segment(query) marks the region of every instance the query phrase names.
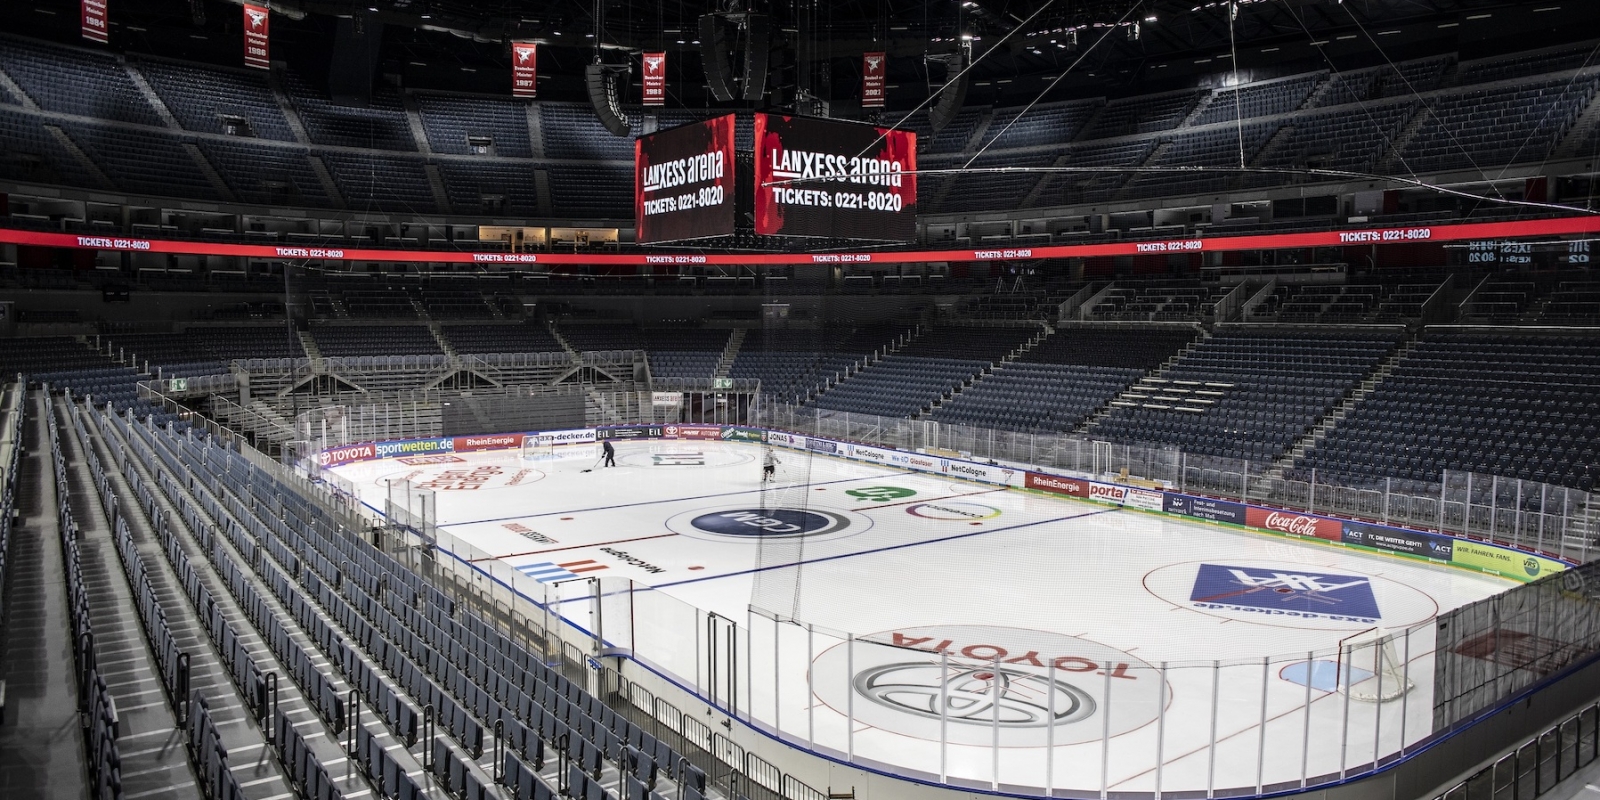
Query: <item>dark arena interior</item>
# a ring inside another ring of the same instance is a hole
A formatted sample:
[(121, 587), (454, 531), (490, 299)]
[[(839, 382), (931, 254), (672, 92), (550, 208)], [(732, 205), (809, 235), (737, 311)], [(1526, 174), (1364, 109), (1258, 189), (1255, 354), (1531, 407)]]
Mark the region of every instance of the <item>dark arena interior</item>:
[(1589, 0), (296, 0), (14, 0), (0, 25), (0, 797), (9, 800), (1153, 800), (1302, 796), (1334, 800), (1523, 800), (1600, 795), (1600, 333), (1600, 3)]

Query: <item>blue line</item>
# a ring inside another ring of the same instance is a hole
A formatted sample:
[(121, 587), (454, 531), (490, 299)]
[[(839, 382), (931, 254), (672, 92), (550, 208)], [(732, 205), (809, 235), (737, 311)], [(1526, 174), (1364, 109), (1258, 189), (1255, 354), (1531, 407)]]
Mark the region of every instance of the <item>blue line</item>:
[(658, 590), (678, 586), (742, 575), (819, 563), (925, 545), (952, 541), (1051, 523), (1074, 520), (1124, 510), (1118, 507), (1075, 515), (1023, 523), (1011, 526), (958, 534), (945, 537), (900, 544), (785, 564), (760, 567), (747, 570), (655, 585), (648, 588)]
[[(668, 498), (660, 500), (618, 504), (617, 505), (520, 515), (498, 518), (453, 522), (440, 526), (452, 528), (467, 525), (523, 519), (529, 519), (548, 516), (598, 511), (692, 500), (696, 500), (759, 493), (767, 490), (761, 489), (693, 496)], [(811, 487), (866, 480), (880, 480), (885, 477), (928, 474), (914, 471), (903, 471), (880, 475), (842, 479), (824, 482), (808, 482), (804, 486)]]

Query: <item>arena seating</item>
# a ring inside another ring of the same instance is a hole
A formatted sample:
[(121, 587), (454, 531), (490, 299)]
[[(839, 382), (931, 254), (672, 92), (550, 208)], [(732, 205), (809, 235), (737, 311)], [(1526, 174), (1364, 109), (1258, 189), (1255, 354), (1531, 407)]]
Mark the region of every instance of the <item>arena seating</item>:
[(427, 328), (419, 325), (341, 325), (317, 324), (310, 327), (310, 334), (324, 357), (349, 357), (403, 355), (443, 355), (442, 350)]
[(293, 331), (283, 326), (197, 326), (189, 326), (181, 333), (152, 333), (110, 334), (103, 337), (113, 352), (119, 351), (154, 369), (160, 366), (165, 376), (212, 374), (228, 371), (228, 364), (236, 359), (263, 358), (301, 358), (306, 357)]
[(312, 88), (312, 82), (292, 71), (284, 71), (283, 87), (304, 125), (307, 134), (314, 144), (378, 150), (393, 150), (413, 152), (417, 150), (400, 98), (391, 88), (379, 87), (374, 89), (368, 106), (360, 108), (333, 104), (321, 90)]
[(1588, 105), (1600, 83), (1600, 75), (1574, 81), (1565, 79), (1543, 80), (1485, 89), (1473, 89), (1436, 98), (1429, 104), (1429, 114), (1416, 134), (1401, 151), (1407, 167), (1415, 173), (1465, 169), (1481, 170), (1489, 166), (1543, 158), (1558, 143), (1577, 116)]
[(1032, 327), (979, 328), (954, 326), (934, 329), (923, 333), (891, 355), (882, 358), (820, 395), (814, 403), (819, 408), (892, 417), (908, 417), (920, 411), (1017, 349), (1039, 331)]
[[(191, 131), (294, 142), (295, 137), (264, 75), (256, 71), (228, 70), (212, 67), (200, 68), (175, 62), (141, 59), (134, 64), (181, 125)], [(229, 117), (241, 120), (248, 125), (248, 131), (230, 128)]]
[(812, 389), (842, 374), (852, 364), (887, 346), (897, 337), (906, 333), (903, 327), (890, 325), (872, 325), (848, 329), (830, 328), (818, 329), (773, 329), (747, 332), (730, 373), (734, 379), (759, 379), (762, 393), (785, 400), (806, 396)]
[[(188, 471), (203, 477), (191, 496), (170, 477), (157, 483), (182, 509), (230, 520), (221, 533), (239, 553), (261, 553), (256, 562), (284, 606), (305, 610), (284, 626), (302, 625), (318, 634), (311, 640), (409, 748), (417, 741), (418, 706), (434, 707), (441, 736), (431, 742), (433, 776), (455, 796), (480, 796), (490, 781), (498, 779), (517, 800), (548, 800), (553, 782), (545, 763), (572, 764), (572, 797), (615, 799), (604, 787), (630, 775), (655, 799), (701, 800), (708, 787), (706, 772), (682, 753), (685, 739), (627, 704), (614, 709), (547, 664), (545, 656), (510, 638), (471, 609), (460, 607), (434, 585), (363, 540), (344, 535), (329, 515), (235, 452), (195, 438), (109, 421), (127, 439), (138, 462), (167, 477)], [(388, 764), (383, 754), (395, 752), (372, 732), (357, 731), (355, 769), (382, 796), (420, 800), (424, 796), (409, 780), (405, 764)], [(286, 764), (300, 763), (296, 729), (279, 718), (277, 754)], [(477, 765), (491, 743), (490, 725), (499, 725), (506, 749), (489, 770)], [(322, 785), (316, 758), (307, 785)], [(255, 593), (254, 580), (231, 584)], [(263, 517), (254, 509), (281, 509)], [(303, 570), (283, 569), (283, 564), (302, 564)], [(245, 575), (236, 565), (229, 574)]]
[(0, 41), (0, 66), (43, 110), (87, 118), (162, 128), (163, 122), (140, 92), (123, 65), (116, 57), (83, 49), (45, 45), (22, 39), (7, 37)]
[(1590, 490), (1596, 484), (1600, 433), (1595, 420), (1600, 419), (1600, 336), (1537, 332), (1484, 334), (1430, 329), (1387, 378), (1295, 465), (1302, 476), (1315, 468), (1321, 476), (1359, 485), (1383, 477), (1399, 478), (1406, 489), (1420, 490), (1439, 481), (1443, 470), (1476, 472)]
[(1152, 379), (1147, 379), (1113, 403), (1110, 412), (1086, 431), (1090, 437), (1118, 442), (1174, 446), (1191, 455), (1247, 459), (1264, 465), (1281, 455), (1337, 404), (1400, 342), (1402, 329), (1251, 327), (1222, 327)]
[(460, 354), (560, 352), (564, 347), (542, 326), (531, 324), (509, 324), (501, 325), (479, 324), (454, 324), (441, 326), (441, 332), (452, 348)]
[[(508, 99), (418, 92), (413, 98), (432, 156), (420, 155), (398, 90), (380, 85), (366, 109), (334, 105), (312, 79), (287, 70), (278, 74), (290, 105), (310, 137), (310, 147), (298, 143), (269, 83), (258, 73), (138, 57), (128, 65), (104, 54), (7, 37), (0, 45), (0, 65), (44, 111), (68, 116), (43, 118), (0, 96), (0, 177), (151, 196), (225, 200), (184, 145), (193, 143), (238, 201), (399, 214), (546, 215), (602, 220), (628, 218), (632, 205), (632, 140), (605, 133), (585, 104), (541, 102), (536, 105), (542, 141), (532, 141), (525, 104)], [(1023, 116), (1021, 108), (966, 107), (937, 135), (919, 110), (904, 125), (917, 132), (924, 165), (936, 168), (964, 163), (963, 154), (987, 146), (981, 164), (1101, 167), (1158, 166), (1237, 166), (1238, 136), (1225, 130), (1237, 113), (1247, 120), (1245, 160), (1250, 166), (1428, 173), (1542, 162), (1558, 145), (1600, 84), (1593, 70), (1574, 79), (1569, 70), (1586, 63), (1592, 49), (1588, 44), (1460, 64), (1451, 53), (1334, 74), (1308, 72), (1228, 89), (1187, 91), (1039, 105)], [(927, 213), (964, 213), (1004, 205), (1040, 207), (1278, 186), (1294, 179), (1289, 174), (1137, 175), (1111, 173), (974, 175), (959, 181), (925, 176), (921, 201)], [(129, 68), (143, 75), (186, 132), (170, 131), (134, 85)], [(58, 126), (116, 185), (106, 187), (44, 125)], [(705, 117), (686, 110), (653, 111), (658, 128)], [(322, 160), (341, 196), (331, 197), (311, 159)], [(492, 141), (492, 158), (467, 140), (480, 136)], [(751, 123), (742, 118), (735, 134), (748, 143)], [(437, 195), (424, 168), (430, 164), (440, 174)], [(642, 111), (628, 111), (637, 132), (645, 129)]]
[(471, 155), (477, 152), (469, 143), (469, 136), (490, 139), (495, 157), (532, 158), (535, 152), (530, 142), (525, 103), (476, 97), (419, 94), (416, 98), (419, 112), (430, 148), (436, 153)]
[(1258, 83), (1217, 91), (1211, 97), (1209, 103), (1192, 121), (1191, 125), (1202, 125), (1288, 113), (1301, 107), (1312, 90), (1325, 76), (1320, 73), (1310, 73), (1285, 79)]
[(1107, 138), (1170, 130), (1177, 127), (1193, 111), (1204, 95), (1201, 91), (1189, 90), (1176, 92), (1111, 100), (1089, 124), (1088, 128), (1081, 138), (1088, 139)]
[(1561, 281), (1556, 290), (1549, 295), (1548, 302), (1541, 316), (1540, 321), (1567, 324), (1592, 325), (1600, 324), (1600, 281), (1588, 280)]

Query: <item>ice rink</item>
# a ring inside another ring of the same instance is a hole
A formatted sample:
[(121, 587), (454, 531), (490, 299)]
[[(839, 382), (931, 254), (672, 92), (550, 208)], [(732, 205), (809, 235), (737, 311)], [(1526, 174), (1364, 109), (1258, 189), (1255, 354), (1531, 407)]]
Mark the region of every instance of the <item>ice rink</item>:
[[(901, 773), (983, 787), (1137, 791), (1298, 785), (1303, 779), (1357, 769), (1431, 733), (1433, 620), (1438, 613), (1506, 590), (1511, 583), (1465, 571), (1077, 501), (779, 449), (778, 480), (762, 484), (760, 445), (723, 442), (632, 441), (617, 444), (617, 467), (596, 469), (599, 447), (573, 444), (540, 459), (504, 451), (389, 459), (336, 467), (375, 509), (399, 481), (436, 492), (437, 519), (444, 532), (513, 567), (576, 624), (588, 628), (591, 610), (558, 601), (589, 578), (634, 580), (626, 634), (641, 659), (718, 698), (736, 697), (740, 712), (806, 746)], [(1397, 701), (1378, 704), (1350, 700), (1330, 678), (1341, 639), (1376, 626), (1403, 634), (1395, 644), (1411, 688)], [(733, 681), (711, 646), (717, 624), (739, 626)]]

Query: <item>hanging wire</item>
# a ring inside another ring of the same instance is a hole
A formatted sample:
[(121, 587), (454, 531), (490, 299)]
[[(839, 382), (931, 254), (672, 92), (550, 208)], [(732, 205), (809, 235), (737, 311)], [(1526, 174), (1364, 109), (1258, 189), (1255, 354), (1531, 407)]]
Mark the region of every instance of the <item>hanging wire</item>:
[(1235, 36), (1235, 25), (1239, 12), (1237, 0), (1232, 0), (1228, 4), (1228, 27), (1230, 43), (1230, 59), (1232, 63), (1232, 91), (1235, 109), (1239, 156), (1239, 164), (1242, 169), (1247, 166), (1245, 154), (1244, 133), (1242, 118), (1241, 100), (1242, 92), (1239, 80), (1238, 54)]

